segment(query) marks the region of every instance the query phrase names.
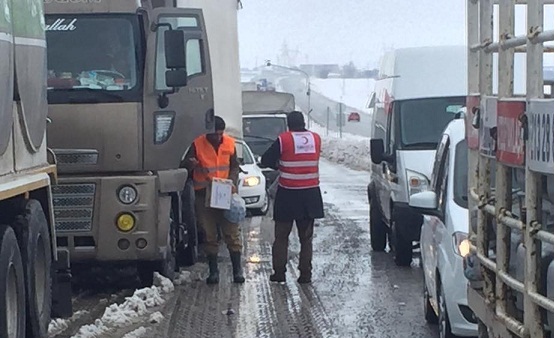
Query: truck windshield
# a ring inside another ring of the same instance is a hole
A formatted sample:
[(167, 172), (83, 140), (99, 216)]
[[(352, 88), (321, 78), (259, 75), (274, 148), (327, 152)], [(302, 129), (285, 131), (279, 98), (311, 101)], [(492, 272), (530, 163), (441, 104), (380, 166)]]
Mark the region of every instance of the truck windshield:
[(467, 189), (468, 179), (468, 150), (466, 140), (463, 140), (458, 143), (455, 148), (455, 155), (454, 178), (454, 200), (460, 207), (464, 208), (468, 208), (468, 193)]
[(243, 135), (248, 138), (255, 139), (271, 141), (275, 141), (279, 135), (283, 132), (287, 130), (286, 120), (282, 118), (270, 117), (253, 117), (249, 118), (243, 118)]
[(139, 101), (141, 97), (142, 72), (141, 61), (141, 47), (138, 16), (134, 15), (82, 15), (46, 15), (46, 37), (48, 48), (48, 93), (50, 103), (105, 102)]
[(401, 101), (396, 105), (396, 111), (399, 115), (398, 119), (400, 126), (400, 149), (414, 149), (431, 150), (436, 149), (439, 140), (444, 129), (461, 107), (465, 105), (465, 97), (443, 97)]

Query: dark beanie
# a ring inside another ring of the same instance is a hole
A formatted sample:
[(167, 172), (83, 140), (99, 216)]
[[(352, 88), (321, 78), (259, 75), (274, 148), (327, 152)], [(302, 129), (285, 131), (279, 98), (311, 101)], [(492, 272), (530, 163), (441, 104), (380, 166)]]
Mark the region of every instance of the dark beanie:
[(215, 116), (215, 131), (221, 131), (225, 130), (226, 126), (225, 121), (219, 116)]
[(302, 129), (306, 126), (305, 125), (304, 117), (302, 113), (298, 111), (291, 111), (287, 116), (287, 122), (289, 129)]

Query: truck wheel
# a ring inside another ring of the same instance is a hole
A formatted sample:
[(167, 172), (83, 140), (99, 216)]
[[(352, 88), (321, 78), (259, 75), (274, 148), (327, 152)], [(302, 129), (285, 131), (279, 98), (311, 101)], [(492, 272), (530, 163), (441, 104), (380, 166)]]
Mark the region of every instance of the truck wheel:
[(158, 272), (163, 276), (173, 281), (175, 277), (176, 262), (175, 243), (175, 226), (172, 218), (170, 216), (170, 226), (166, 248), (166, 255), (165, 259), (157, 261), (138, 262), (137, 268), (142, 287), (149, 287), (153, 285), (154, 277), (154, 272)]
[(9, 227), (5, 225), (0, 225), (0, 277), (0, 310), (0, 337), (24, 338), (26, 321), (25, 312), (25, 285), (22, 259), (16, 236), (13, 230)]
[(264, 199), (264, 203), (262, 208), (254, 209), (251, 210), (252, 215), (257, 216), (265, 216), (268, 212), (270, 203), (269, 198), (269, 193), (267, 189), (266, 192)]
[(392, 220), (392, 233), (394, 245), (395, 255), (395, 262), (397, 266), (410, 266), (412, 259), (412, 242), (404, 238), (399, 232), (395, 224), (395, 220)]
[(373, 251), (382, 252), (385, 250), (387, 239), (387, 230), (379, 209), (371, 199), (370, 204), (370, 234), (371, 244)]
[(192, 180), (188, 180), (183, 191), (182, 200), (182, 218), (187, 227), (188, 239), (187, 247), (183, 249), (182, 245), (178, 246), (178, 250), (177, 257), (179, 257), (179, 265), (188, 266), (194, 265), (198, 260), (198, 250), (199, 236), (197, 226), (195, 208), (195, 195)]
[(27, 328), (30, 332), (32, 337), (46, 337), (51, 314), (52, 288), (51, 270), (52, 260), (51, 244), (48, 223), (41, 205), (37, 200), (29, 200), (26, 206), (24, 215), (19, 215), (16, 219), (14, 229), (22, 229), (21, 243), (24, 272), (26, 278), (27, 314), (28, 312), (27, 324)]

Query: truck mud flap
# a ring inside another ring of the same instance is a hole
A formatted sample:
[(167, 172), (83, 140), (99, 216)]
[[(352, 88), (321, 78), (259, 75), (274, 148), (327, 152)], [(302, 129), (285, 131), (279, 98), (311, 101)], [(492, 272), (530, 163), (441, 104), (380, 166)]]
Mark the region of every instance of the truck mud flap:
[(71, 279), (72, 277), (70, 269), (69, 251), (67, 249), (57, 248), (58, 260), (54, 262), (53, 266), (52, 297), (52, 317), (66, 318), (71, 317), (73, 313), (72, 302), (72, 292), (68, 292), (71, 288)]

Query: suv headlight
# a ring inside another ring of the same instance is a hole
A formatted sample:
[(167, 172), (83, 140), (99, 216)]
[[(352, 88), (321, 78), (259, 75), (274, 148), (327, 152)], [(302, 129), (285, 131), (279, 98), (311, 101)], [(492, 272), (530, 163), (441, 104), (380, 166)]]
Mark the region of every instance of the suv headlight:
[(408, 170), (406, 170), (407, 183), (409, 195), (410, 196), (416, 193), (422, 192), (428, 190), (428, 180), (425, 175), (422, 174), (414, 171)]
[(137, 197), (137, 191), (134, 187), (127, 185), (120, 187), (120, 188), (118, 192), (118, 198), (122, 204), (130, 204), (136, 201)]
[(453, 246), (455, 253), (464, 258), (470, 253), (470, 242), (468, 238), (468, 234), (466, 233), (460, 232), (456, 232), (454, 233), (453, 234)]

